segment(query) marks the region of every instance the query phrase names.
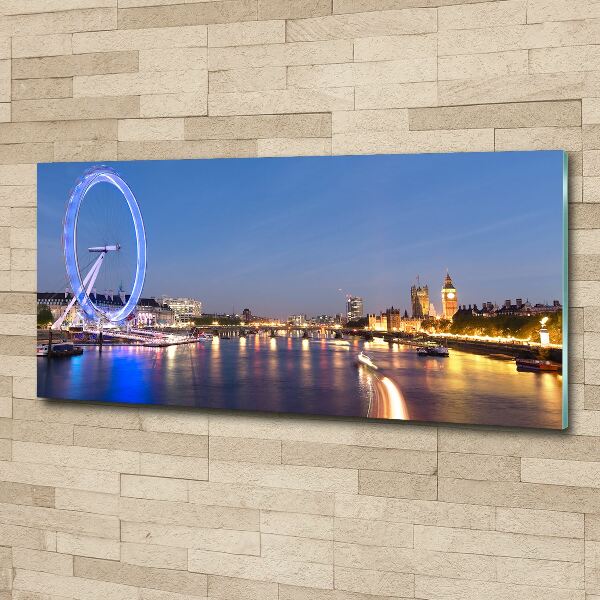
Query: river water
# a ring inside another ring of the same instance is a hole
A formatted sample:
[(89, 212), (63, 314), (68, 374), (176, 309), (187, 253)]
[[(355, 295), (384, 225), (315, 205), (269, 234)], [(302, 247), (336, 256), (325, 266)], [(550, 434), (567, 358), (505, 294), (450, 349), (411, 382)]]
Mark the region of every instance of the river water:
[[(333, 345), (330, 340), (309, 340), (291, 337), (270, 338), (266, 335), (243, 337), (160, 348), (126, 346), (104, 347), (101, 354), (97, 347), (86, 347), (82, 356), (59, 359), (38, 358), (38, 396), (47, 398), (139, 404), (147, 404), (360, 417), (390, 418), (424, 421), (561, 428), (562, 378), (557, 374), (517, 372), (514, 362), (450, 349), (450, 357), (418, 357), (413, 346), (352, 340), (349, 346)], [(356, 367), (356, 356), (363, 349), (379, 368), (376, 372), (363, 366)]]

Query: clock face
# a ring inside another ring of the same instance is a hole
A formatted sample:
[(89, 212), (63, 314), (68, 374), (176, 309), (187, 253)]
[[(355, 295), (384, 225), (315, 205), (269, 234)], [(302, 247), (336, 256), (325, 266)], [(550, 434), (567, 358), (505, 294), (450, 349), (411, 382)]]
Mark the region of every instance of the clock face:
[(455, 298), (455, 294), (453, 292), (449, 292), (447, 295), (448, 300), (449, 299), (453, 299)]

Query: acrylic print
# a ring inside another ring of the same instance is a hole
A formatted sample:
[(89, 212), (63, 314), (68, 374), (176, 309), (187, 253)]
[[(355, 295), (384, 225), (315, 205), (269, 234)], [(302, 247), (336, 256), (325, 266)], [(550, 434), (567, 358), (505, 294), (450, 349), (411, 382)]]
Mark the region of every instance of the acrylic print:
[(276, 158), (38, 164), (38, 396), (50, 399), (417, 421), (499, 425), (559, 429), (566, 427), (566, 156), (562, 151), (534, 152)]

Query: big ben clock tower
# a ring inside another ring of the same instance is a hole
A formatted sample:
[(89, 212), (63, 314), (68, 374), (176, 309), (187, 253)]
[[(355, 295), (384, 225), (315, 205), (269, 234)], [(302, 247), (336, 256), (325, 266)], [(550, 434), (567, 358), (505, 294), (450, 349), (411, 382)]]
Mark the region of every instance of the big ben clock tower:
[(451, 319), (458, 309), (458, 302), (457, 293), (450, 276), (447, 271), (445, 278), (444, 285), (441, 292), (442, 298), (442, 317), (445, 319)]

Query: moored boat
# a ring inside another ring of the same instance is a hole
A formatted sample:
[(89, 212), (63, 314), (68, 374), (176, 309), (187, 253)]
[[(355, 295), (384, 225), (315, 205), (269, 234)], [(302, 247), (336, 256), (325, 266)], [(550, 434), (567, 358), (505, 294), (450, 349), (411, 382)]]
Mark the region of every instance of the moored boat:
[(562, 368), (562, 364), (551, 361), (537, 359), (517, 358), (515, 360), (517, 370), (540, 372), (559, 372)]

